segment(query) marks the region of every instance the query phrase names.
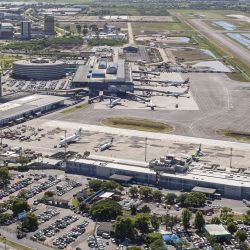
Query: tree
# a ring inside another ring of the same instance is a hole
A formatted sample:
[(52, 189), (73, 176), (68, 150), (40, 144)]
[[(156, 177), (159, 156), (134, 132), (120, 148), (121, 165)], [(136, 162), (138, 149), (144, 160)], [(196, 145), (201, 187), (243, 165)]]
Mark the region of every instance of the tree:
[(102, 185), (102, 181), (97, 179), (91, 179), (88, 183), (90, 189), (94, 190), (95, 191), (99, 191), (97, 190), (101, 189)]
[(164, 239), (159, 239), (155, 241), (151, 244), (150, 243), (150, 248), (156, 250), (166, 250), (168, 249), (166, 245), (163, 240)]
[(172, 205), (176, 203), (176, 201), (177, 195), (174, 193), (167, 193), (165, 196), (165, 202), (168, 204)]
[(148, 233), (149, 230), (150, 216), (146, 214), (137, 214), (135, 220), (135, 226), (141, 233), (142, 234)]
[(152, 233), (147, 234), (146, 239), (147, 244), (150, 244), (156, 241), (157, 240), (162, 239), (162, 235), (160, 233), (156, 232), (152, 232)]
[(230, 222), (227, 224), (227, 228), (230, 233), (233, 234), (237, 231), (238, 227), (237, 226), (234, 222)]
[(76, 29), (78, 34), (80, 35), (82, 28), (80, 24), (76, 24)]
[(17, 163), (20, 163), (22, 167), (29, 162), (29, 158), (27, 156), (21, 155), (20, 155), (17, 160)]
[(154, 190), (152, 194), (152, 196), (154, 200), (154, 201), (161, 202), (162, 196), (163, 196), (162, 192), (158, 190)]
[(250, 209), (249, 209), (244, 216), (245, 220), (245, 221), (250, 222)]
[(36, 215), (34, 213), (28, 212), (26, 216), (26, 217), (22, 223), (22, 228), (26, 228), (30, 231), (33, 231), (37, 229), (38, 227), (38, 221)]
[(233, 216), (234, 214), (231, 208), (225, 207), (224, 206), (221, 210), (220, 216), (221, 220), (227, 223), (232, 222), (233, 220)]
[(211, 221), (212, 224), (221, 224), (221, 221), (219, 217), (216, 216), (212, 218)]
[(185, 229), (189, 228), (190, 224), (190, 220), (192, 215), (191, 211), (185, 208), (186, 209), (183, 209), (181, 217), (182, 219), (182, 223)]
[(47, 191), (43, 194), (48, 197), (53, 197), (54, 196), (54, 192), (52, 191)]
[(184, 193), (180, 194), (177, 198), (177, 202), (181, 205), (179, 206), (183, 207), (185, 206), (185, 201), (188, 196), (188, 193)]
[(203, 214), (199, 209), (196, 213), (194, 223), (195, 228), (200, 232), (202, 231), (205, 225), (205, 221), (203, 215)]
[(191, 206), (197, 207), (204, 206), (206, 201), (206, 195), (200, 192), (192, 192), (188, 194), (184, 202), (184, 205), (188, 207), (193, 207)]
[(131, 205), (130, 207), (131, 215), (136, 215), (137, 213), (137, 209), (135, 205)]
[(18, 197), (22, 199), (26, 199), (26, 194), (27, 196), (28, 190), (26, 189), (21, 189), (18, 194)]
[(131, 187), (130, 187), (128, 191), (130, 195), (134, 198), (136, 198), (138, 196), (138, 192), (139, 192), (138, 188), (134, 186), (133, 186)]
[(152, 196), (152, 188), (146, 186), (142, 186), (141, 188), (140, 186), (139, 192), (142, 198), (142, 199), (149, 200)]
[(1, 213), (0, 216), (0, 224), (3, 224), (4, 222), (12, 219), (12, 215), (9, 213)]
[(143, 248), (139, 246), (130, 246), (126, 249), (129, 250), (142, 250)]
[(0, 182), (2, 182), (5, 187), (9, 182), (10, 178), (10, 176), (9, 171), (7, 167), (0, 167)]
[(152, 226), (156, 232), (159, 228), (160, 224), (160, 222), (161, 222), (159, 218), (155, 215), (155, 214), (151, 216), (151, 222)]
[(26, 211), (26, 212), (30, 210), (30, 206), (28, 205), (27, 201), (24, 200), (19, 198), (15, 198), (12, 205), (11, 209), (14, 215), (16, 216), (20, 213), (24, 211)]
[(152, 210), (148, 207), (150, 206), (144, 205), (140, 210), (141, 213), (148, 213), (148, 215), (151, 211)]
[(128, 238), (132, 240), (135, 238), (134, 224), (134, 220), (132, 218), (126, 217), (118, 217), (117, 220), (114, 225), (114, 230), (115, 236), (119, 239), (123, 240), (126, 238)]
[(235, 236), (240, 242), (244, 242), (247, 238), (247, 236), (246, 232), (240, 229), (236, 232)]
[(98, 201), (91, 205), (90, 209), (90, 213), (94, 219), (96, 219), (100, 221), (105, 221), (113, 219), (116, 219), (117, 216), (122, 215), (122, 208), (120, 204), (112, 200), (100, 200), (102, 201)]

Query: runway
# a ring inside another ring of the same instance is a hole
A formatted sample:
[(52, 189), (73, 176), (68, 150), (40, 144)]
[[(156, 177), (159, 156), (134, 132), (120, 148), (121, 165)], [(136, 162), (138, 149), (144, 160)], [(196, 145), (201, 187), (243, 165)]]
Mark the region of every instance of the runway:
[(223, 34), (211, 28), (201, 20), (197, 19), (193, 19), (189, 21), (200, 33), (217, 41), (221, 46), (225, 47), (237, 58), (241, 59), (244, 63), (249, 64), (250, 64), (250, 51), (239, 44), (233, 41), (229, 38), (227, 37)]

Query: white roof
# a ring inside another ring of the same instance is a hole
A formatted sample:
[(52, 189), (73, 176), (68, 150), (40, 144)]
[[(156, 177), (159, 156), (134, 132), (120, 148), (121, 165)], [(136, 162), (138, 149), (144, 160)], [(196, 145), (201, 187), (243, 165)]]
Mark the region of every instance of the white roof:
[(113, 192), (106, 192), (99, 197), (101, 198), (109, 198), (115, 193)]

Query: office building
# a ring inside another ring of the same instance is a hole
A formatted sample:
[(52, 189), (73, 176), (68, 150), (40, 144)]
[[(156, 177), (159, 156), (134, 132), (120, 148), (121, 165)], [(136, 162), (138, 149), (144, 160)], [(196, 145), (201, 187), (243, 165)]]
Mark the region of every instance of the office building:
[(44, 18), (44, 29), (45, 35), (55, 35), (55, 23), (54, 16), (50, 15), (45, 15)]
[(31, 22), (29, 21), (22, 21), (21, 24), (21, 38), (24, 39), (31, 39)]

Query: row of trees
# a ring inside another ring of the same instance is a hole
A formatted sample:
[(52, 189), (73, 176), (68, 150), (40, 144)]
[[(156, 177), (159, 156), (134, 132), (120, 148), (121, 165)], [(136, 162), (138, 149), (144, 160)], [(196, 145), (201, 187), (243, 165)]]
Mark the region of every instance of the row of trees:
[(206, 197), (205, 194), (198, 192), (183, 193), (178, 196), (174, 193), (168, 193), (164, 196), (161, 191), (157, 190), (153, 190), (152, 188), (145, 186), (138, 188), (134, 186), (129, 189), (129, 194), (134, 198), (138, 197), (140, 194), (140, 196), (143, 200), (150, 201), (154, 200), (154, 201), (158, 202), (162, 202), (163, 199), (167, 204), (172, 205), (178, 203), (183, 207), (197, 207), (204, 206), (206, 201)]
[(89, 188), (94, 191), (97, 191), (101, 189), (114, 190), (116, 189), (123, 190), (123, 187), (118, 183), (114, 181), (103, 180), (97, 179), (93, 179), (88, 182), (88, 184)]

